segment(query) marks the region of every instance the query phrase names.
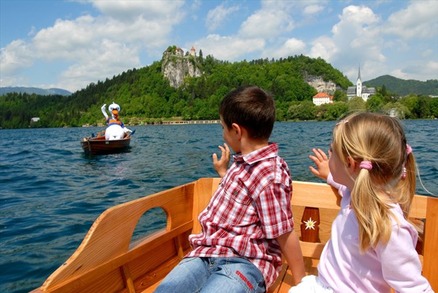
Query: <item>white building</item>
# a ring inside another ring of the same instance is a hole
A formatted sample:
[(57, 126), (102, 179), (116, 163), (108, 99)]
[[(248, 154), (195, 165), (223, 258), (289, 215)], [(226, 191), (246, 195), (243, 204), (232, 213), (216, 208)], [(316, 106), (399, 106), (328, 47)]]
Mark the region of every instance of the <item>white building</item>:
[(328, 104), (333, 103), (333, 96), (331, 96), (327, 93), (323, 92), (320, 92), (313, 96), (313, 103), (317, 106), (319, 106), (323, 104)]
[(196, 50), (193, 45), (192, 48), (190, 50), (189, 54), (194, 57), (196, 57)]
[(354, 86), (348, 87), (347, 91), (347, 95), (348, 99), (350, 99), (354, 97), (360, 97), (365, 101), (367, 101), (368, 97), (375, 94), (375, 88), (373, 87), (368, 88), (362, 84), (360, 69), (360, 67), (359, 66), (358, 73), (358, 77), (356, 82), (356, 86)]

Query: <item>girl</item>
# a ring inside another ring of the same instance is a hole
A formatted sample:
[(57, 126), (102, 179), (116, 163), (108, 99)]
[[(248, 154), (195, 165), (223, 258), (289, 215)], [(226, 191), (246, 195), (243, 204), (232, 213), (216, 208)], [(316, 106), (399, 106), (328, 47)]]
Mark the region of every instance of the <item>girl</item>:
[(429, 283), (421, 274), (421, 265), (415, 248), (418, 236), (413, 226), (408, 222), (407, 217), (415, 190), (415, 162), (411, 147), (406, 142), (405, 134), (399, 121), (388, 116), (371, 113), (353, 113), (335, 126), (330, 151), (330, 159), (321, 149), (313, 149), (314, 154), (308, 157), (315, 163), (316, 168), (310, 167), (311, 172), (337, 188), (342, 198), (340, 211), (332, 225), (331, 236), (322, 253), (318, 269), (318, 277), (312, 276), (305, 277), (300, 284), (290, 289), (289, 293), (306, 292), (390, 292), (392, 287), (396, 292), (433, 292)]

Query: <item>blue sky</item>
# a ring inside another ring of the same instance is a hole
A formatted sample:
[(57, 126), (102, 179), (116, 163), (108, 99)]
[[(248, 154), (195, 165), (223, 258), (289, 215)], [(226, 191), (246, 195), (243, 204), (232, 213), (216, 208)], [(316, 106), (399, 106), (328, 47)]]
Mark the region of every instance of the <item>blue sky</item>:
[(384, 0), (366, 1), (344, 0), (335, 1), (323, 0), (275, 0), (271, 1), (247, 0), (192, 0), (109, 0), (0, 0), (0, 86), (28, 86), (46, 88), (62, 88), (73, 92), (84, 88), (91, 83), (105, 80), (133, 68), (141, 68), (161, 59), (163, 53), (169, 45), (179, 46), (187, 52), (193, 45), (198, 53), (201, 48), (204, 56), (211, 55), (220, 60), (237, 61), (263, 58), (274, 59), (301, 54), (312, 57), (322, 57), (355, 83), (359, 65), (363, 82), (387, 74), (400, 78), (421, 80), (438, 79), (438, 0)]

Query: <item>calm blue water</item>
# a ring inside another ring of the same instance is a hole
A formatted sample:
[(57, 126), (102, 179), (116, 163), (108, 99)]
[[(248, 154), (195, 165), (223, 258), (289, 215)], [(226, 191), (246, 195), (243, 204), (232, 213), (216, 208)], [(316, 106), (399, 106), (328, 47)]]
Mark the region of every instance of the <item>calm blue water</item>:
[[(211, 154), (218, 151), (217, 145), (222, 144), (221, 127), (217, 125), (145, 126), (133, 127), (136, 131), (131, 142), (131, 151), (127, 153), (92, 157), (84, 155), (79, 142), (82, 137), (99, 132), (100, 128), (27, 129), (19, 130), (0, 130), (0, 292), (26, 292), (41, 285), (46, 278), (73, 253), (97, 216), (109, 207), (200, 178), (216, 176), (211, 163)], [(328, 148), (334, 122), (291, 122), (276, 124), (272, 137), (280, 146), (280, 153), (289, 164), (294, 180), (316, 180), (308, 170), (311, 147)], [(438, 138), (437, 131), (438, 121), (420, 121), (404, 121), (409, 142), (412, 146), (418, 162), (422, 179), (427, 189), (438, 195)], [(161, 224), (159, 219), (145, 225), (154, 226)], [(426, 194), (424, 190), (418, 187), (418, 193)], [(145, 230), (155, 228), (146, 226)]]

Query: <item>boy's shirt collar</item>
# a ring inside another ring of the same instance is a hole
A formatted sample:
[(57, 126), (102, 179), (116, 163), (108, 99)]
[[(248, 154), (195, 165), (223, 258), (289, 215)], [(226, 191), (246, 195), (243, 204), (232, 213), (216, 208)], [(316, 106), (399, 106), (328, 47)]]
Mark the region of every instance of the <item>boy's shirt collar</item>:
[(239, 163), (240, 163), (244, 162), (248, 164), (252, 164), (265, 159), (277, 156), (278, 152), (278, 147), (277, 143), (273, 143), (271, 142), (266, 146), (264, 147), (245, 155), (243, 155), (240, 153), (236, 154), (233, 156), (234, 162)]

